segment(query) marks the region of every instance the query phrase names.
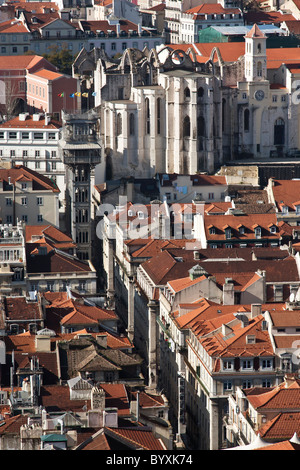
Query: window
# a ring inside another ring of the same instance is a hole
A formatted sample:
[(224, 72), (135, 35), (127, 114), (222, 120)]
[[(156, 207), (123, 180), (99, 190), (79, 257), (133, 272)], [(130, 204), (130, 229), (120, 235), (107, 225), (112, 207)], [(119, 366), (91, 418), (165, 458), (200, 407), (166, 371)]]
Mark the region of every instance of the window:
[(39, 140), (43, 139), (43, 133), (41, 132), (34, 132), (34, 139)]
[(29, 139), (29, 132), (22, 132), (21, 134), (21, 138), (26, 140)]
[(29, 222), (28, 221), (28, 216), (26, 215), (22, 215), (22, 221), (25, 223)]
[(149, 98), (146, 98), (145, 101), (145, 108), (146, 126), (146, 134), (150, 134), (150, 107)]
[(135, 133), (135, 123), (134, 114), (132, 113), (130, 113), (129, 118), (129, 131), (130, 135), (134, 135)]
[(10, 152), (10, 156), (13, 157), (17, 156), (16, 155), (15, 150), (11, 150)]
[(245, 370), (249, 370), (253, 369), (253, 361), (251, 360), (242, 360), (241, 363), (242, 369)]
[(47, 290), (51, 292), (55, 291), (54, 290), (54, 282), (52, 281), (48, 281), (47, 284)]
[(43, 215), (42, 214), (38, 214), (37, 217), (37, 221), (39, 222), (43, 222)]
[(190, 137), (190, 120), (189, 116), (185, 116), (184, 120), (183, 121), (183, 137), (187, 138)]
[(35, 169), (40, 169), (40, 163), (41, 162), (37, 161), (35, 163)]
[(230, 381), (225, 381), (223, 385), (223, 388), (224, 392), (229, 391), (233, 390), (232, 389), (232, 382)]
[(261, 238), (261, 227), (256, 227), (255, 230), (255, 237), (257, 238)]
[(21, 183), (21, 188), (24, 189), (22, 190), (27, 189), (27, 183)]
[(126, 50), (127, 46), (127, 44), (128, 43), (124, 42), (122, 44), (122, 50)]
[(0, 139), (4, 139), (4, 133), (2, 130), (0, 133)]
[(271, 387), (271, 381), (269, 380), (263, 380), (262, 383), (262, 387), (269, 388)]
[(115, 51), (116, 49), (116, 43), (114, 42), (112, 43), (111, 44), (111, 50)]
[(223, 370), (233, 370), (233, 361), (231, 360), (223, 360)]
[(277, 102), (277, 95), (272, 95), (272, 102)]
[(56, 134), (52, 132), (49, 132), (48, 135), (48, 139), (51, 140), (55, 140), (56, 136)]
[(6, 202), (6, 206), (12, 206), (12, 198), (5, 198)]
[(122, 135), (122, 117), (120, 113), (118, 113), (117, 116), (117, 126), (116, 133), (118, 137), (121, 133)]
[(28, 151), (27, 150), (23, 150), (22, 155), (23, 153), (23, 157), (27, 157), (28, 155)]
[(15, 45), (13, 48), (12, 46), (12, 51), (13, 53), (17, 53), (18, 51), (17, 47)]
[(189, 100), (191, 95), (190, 94), (190, 90), (187, 86), (184, 91), (184, 98), (185, 100)]
[(37, 205), (42, 206), (43, 204), (43, 197), (37, 197)]
[(273, 367), (273, 363), (272, 359), (263, 359), (261, 362), (261, 368), (264, 369), (272, 369)]
[(21, 204), (24, 205), (22, 206), (27, 205), (27, 197), (22, 197), (21, 200)]
[(284, 119), (279, 118), (275, 121), (274, 126), (274, 145), (284, 145), (285, 141), (285, 124), (283, 120)]
[(157, 101), (157, 134), (159, 135), (161, 132), (161, 98), (158, 98)]
[(6, 53), (6, 47), (3, 47), (2, 45), (1, 49), (1, 53), (4, 54)]
[(257, 75), (258, 77), (262, 77), (262, 64), (263, 63), (259, 62), (257, 64)]
[(244, 131), (248, 132), (249, 131), (250, 113), (249, 109), (245, 109), (244, 114)]
[(57, 154), (56, 156), (56, 151), (51, 151), (51, 158), (56, 158)]
[(252, 388), (253, 384), (252, 385), (252, 381), (246, 380), (244, 381), (243, 382), (242, 387), (243, 389)]
[(17, 132), (9, 132), (9, 139), (16, 139), (17, 137)]
[(204, 95), (204, 89), (201, 87), (199, 87), (197, 91), (197, 96), (199, 99), (203, 97)]
[(230, 239), (231, 237), (231, 229), (230, 227), (226, 227), (225, 230), (225, 237), (226, 239)]
[(40, 157), (40, 152), (41, 151), (37, 150), (35, 152), (35, 157)]
[(6, 218), (6, 223), (8, 224), (12, 223), (13, 219), (12, 221), (12, 215), (7, 215)]

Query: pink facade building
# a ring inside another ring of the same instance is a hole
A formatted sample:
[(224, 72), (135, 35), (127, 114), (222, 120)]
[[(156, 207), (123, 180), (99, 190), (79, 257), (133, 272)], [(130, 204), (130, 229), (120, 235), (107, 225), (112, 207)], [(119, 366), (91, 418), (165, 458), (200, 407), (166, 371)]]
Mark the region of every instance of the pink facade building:
[(26, 81), (27, 83), (27, 104), (30, 112), (40, 112), (49, 113), (59, 120), (61, 119), (61, 111), (63, 110), (70, 113), (75, 112), (79, 106), (79, 99), (75, 93), (78, 93), (79, 85), (76, 79), (66, 75), (53, 71), (45, 69), (41, 69), (32, 73), (27, 73)]
[(27, 73), (31, 74), (41, 69), (46, 69), (50, 71), (56, 71), (56, 67), (42, 57), (37, 55), (24, 55), (20, 56), (0, 56), (0, 110), (3, 115), (17, 114), (19, 112), (26, 110), (26, 103), (27, 99), (26, 94), (26, 77)]

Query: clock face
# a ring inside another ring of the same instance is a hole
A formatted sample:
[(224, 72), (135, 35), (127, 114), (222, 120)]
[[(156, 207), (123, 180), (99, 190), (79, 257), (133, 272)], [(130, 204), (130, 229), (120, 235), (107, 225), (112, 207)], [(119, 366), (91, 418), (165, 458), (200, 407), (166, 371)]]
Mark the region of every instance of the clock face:
[(261, 100), (263, 99), (265, 95), (263, 90), (257, 90), (255, 93), (255, 98), (260, 101)]

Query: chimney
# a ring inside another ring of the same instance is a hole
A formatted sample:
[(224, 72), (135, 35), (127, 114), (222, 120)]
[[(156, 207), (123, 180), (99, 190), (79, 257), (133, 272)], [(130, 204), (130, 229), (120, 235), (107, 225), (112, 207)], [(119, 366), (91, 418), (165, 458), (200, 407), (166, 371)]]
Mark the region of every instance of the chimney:
[(107, 349), (107, 334), (105, 333), (101, 334), (98, 334), (96, 337), (96, 338), (98, 345), (106, 349)]
[(50, 124), (51, 120), (51, 115), (50, 117), (49, 113), (45, 113), (45, 124), (46, 126)]
[(261, 314), (262, 312), (262, 305), (260, 304), (251, 304), (251, 319), (252, 319)]

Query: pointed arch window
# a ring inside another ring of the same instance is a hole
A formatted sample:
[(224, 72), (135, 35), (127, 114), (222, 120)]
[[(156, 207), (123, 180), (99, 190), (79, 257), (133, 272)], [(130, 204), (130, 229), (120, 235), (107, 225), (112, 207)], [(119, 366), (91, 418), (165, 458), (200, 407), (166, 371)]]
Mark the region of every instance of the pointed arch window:
[(190, 137), (190, 120), (189, 116), (185, 116), (185, 117), (183, 121), (183, 137), (188, 138), (186, 137)]
[(184, 91), (184, 98), (185, 100), (189, 100), (191, 95), (190, 96), (190, 91), (189, 87), (186, 87)]
[(161, 134), (161, 98), (157, 98), (157, 106), (156, 110), (157, 116), (157, 133), (158, 135)]
[(149, 98), (146, 98), (145, 101), (145, 111), (146, 129), (146, 134), (150, 134), (150, 107)]

